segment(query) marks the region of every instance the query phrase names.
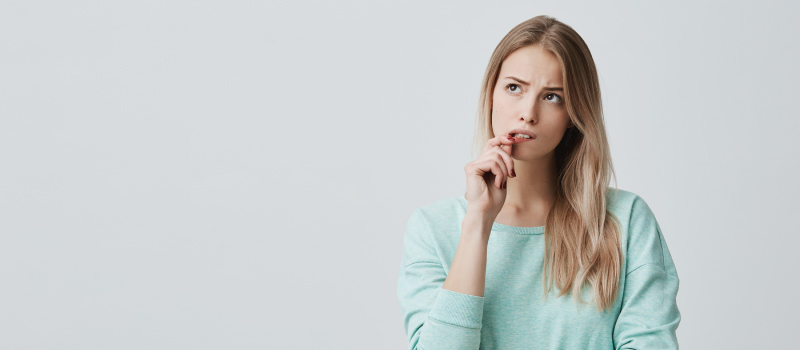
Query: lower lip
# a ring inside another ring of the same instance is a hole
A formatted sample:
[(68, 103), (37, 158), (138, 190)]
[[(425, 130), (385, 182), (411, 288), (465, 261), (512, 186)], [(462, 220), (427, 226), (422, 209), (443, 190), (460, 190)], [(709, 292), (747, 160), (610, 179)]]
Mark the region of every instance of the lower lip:
[(536, 138), (523, 138), (513, 137), (515, 143), (522, 143), (530, 141), (532, 141)]

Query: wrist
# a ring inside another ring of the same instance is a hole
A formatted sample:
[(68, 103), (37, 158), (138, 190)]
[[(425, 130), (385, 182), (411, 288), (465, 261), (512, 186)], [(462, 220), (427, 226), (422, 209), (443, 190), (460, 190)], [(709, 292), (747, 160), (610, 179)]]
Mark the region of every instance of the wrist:
[(494, 219), (482, 213), (470, 213), (468, 210), (467, 214), (462, 221), (462, 238), (466, 235), (482, 237), (488, 237), (491, 230)]
[(491, 226), (497, 216), (486, 211), (470, 208), (468, 208), (464, 217), (463, 221), (468, 221), (472, 223)]

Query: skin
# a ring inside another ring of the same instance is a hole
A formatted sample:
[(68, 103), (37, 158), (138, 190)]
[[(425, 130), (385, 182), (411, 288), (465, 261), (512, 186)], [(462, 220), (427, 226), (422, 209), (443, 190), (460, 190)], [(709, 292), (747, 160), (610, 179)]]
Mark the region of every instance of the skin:
[[(557, 170), (555, 160), (555, 149), (569, 127), (573, 127), (565, 108), (562, 91), (552, 91), (545, 88), (563, 88), (561, 65), (555, 55), (539, 46), (528, 46), (514, 51), (503, 62), (493, 94), (492, 128), (496, 136), (488, 141), (483, 154), (465, 166), (468, 206), (466, 215), (462, 222), (462, 231), (453, 261), (442, 288), (460, 293), (484, 297), (488, 240), (493, 222), (520, 227), (543, 226), (548, 212), (555, 198), (557, 181)], [(537, 135), (536, 139), (522, 143), (517, 143), (507, 135), (514, 128), (527, 129)]]
[[(512, 177), (507, 180), (507, 196), (501, 211), (495, 221), (502, 224), (522, 227), (543, 226), (548, 212), (556, 196), (557, 172), (555, 150), (568, 128), (573, 126), (566, 109), (563, 91), (562, 70), (556, 55), (538, 45), (521, 48), (515, 51), (503, 62), (493, 94), (492, 128), (495, 135), (507, 135), (510, 130), (517, 128), (527, 129), (535, 133), (537, 137), (533, 141), (502, 147), (503, 151), (509, 154), (511, 159), (509, 167), (515, 170), (517, 177)], [(544, 90), (550, 86), (562, 89), (561, 91)], [(512, 76), (529, 83), (525, 84), (507, 77)]]

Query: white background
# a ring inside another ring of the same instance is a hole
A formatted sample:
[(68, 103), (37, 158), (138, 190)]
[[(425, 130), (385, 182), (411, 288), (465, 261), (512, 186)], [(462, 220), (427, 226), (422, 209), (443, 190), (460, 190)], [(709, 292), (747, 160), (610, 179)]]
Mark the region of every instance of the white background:
[(396, 291), (404, 227), (414, 208), (463, 193), (480, 81), (493, 49), (513, 26), (536, 15), (549, 14), (573, 27), (589, 45), (600, 74), (606, 121), (619, 188), (641, 195), (656, 214), (680, 276), (678, 338), (683, 349), (788, 348), (796, 343), (798, 300), (800, 177), (799, 107), (800, 13), (798, 2), (556, 2), (510, 1), (495, 2), (261, 1), (4, 1), (0, 10), (0, 349), (403, 349), (407, 348)]

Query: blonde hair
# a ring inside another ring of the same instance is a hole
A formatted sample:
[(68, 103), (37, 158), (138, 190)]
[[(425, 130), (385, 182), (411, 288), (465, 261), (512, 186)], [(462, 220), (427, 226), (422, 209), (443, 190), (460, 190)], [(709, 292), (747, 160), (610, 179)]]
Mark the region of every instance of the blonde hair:
[(522, 22), (511, 30), (499, 43), (492, 54), (481, 85), (472, 154), (473, 158), (481, 154), (488, 140), (494, 137), (491, 118), (492, 97), (502, 62), (515, 50), (531, 45), (540, 45), (554, 54), (561, 63), (565, 106), (570, 119), (575, 126), (568, 128), (555, 150), (558, 172), (557, 195), (545, 221), (545, 259), (542, 277), (546, 299), (554, 281), (560, 291), (557, 298), (572, 290), (574, 301), (586, 304), (581, 297), (581, 289), (588, 282), (593, 288), (593, 296), (598, 312), (609, 308), (616, 298), (623, 255), (620, 243), (619, 220), (605, 207), (611, 176), (616, 181), (604, 124), (598, 74), (588, 47), (574, 29), (552, 17), (541, 15)]

